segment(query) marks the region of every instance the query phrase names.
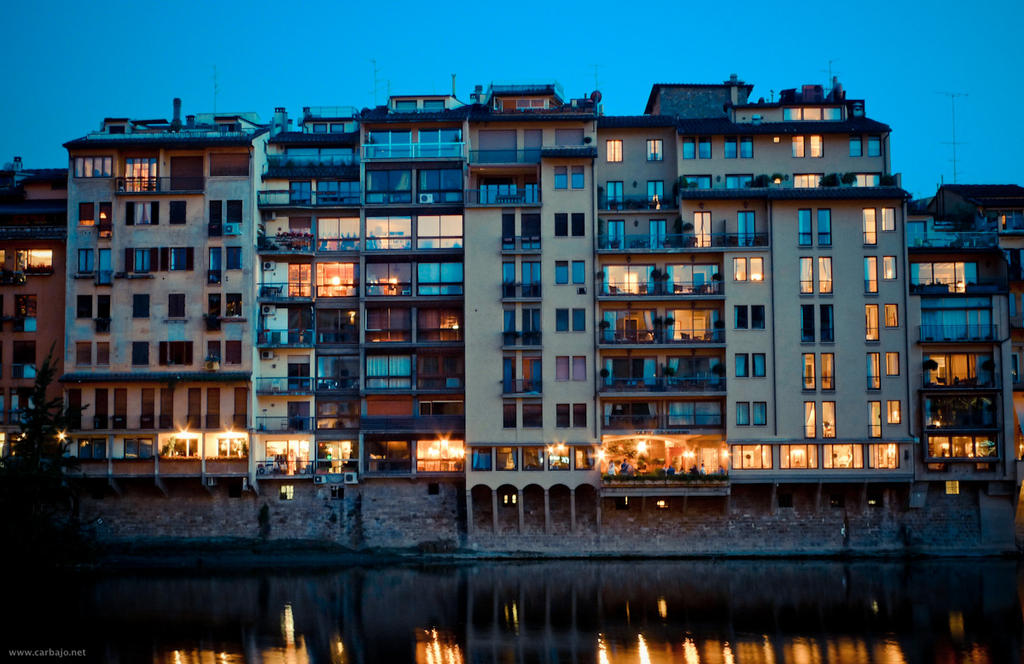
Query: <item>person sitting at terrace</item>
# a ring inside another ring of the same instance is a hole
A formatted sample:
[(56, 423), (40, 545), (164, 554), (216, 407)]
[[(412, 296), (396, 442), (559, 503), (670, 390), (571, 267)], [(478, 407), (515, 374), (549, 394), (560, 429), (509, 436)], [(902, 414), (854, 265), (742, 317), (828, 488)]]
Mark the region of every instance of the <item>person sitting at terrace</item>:
[(673, 476), (676, 474), (676, 470), (674, 466), (670, 462), (665, 469), (665, 472), (667, 476)]
[(613, 476), (617, 475), (617, 467), (615, 462), (612, 461), (608, 463), (607, 473), (609, 476)]
[(621, 462), (620, 474), (626, 476), (630, 476), (634, 474), (634, 469), (630, 463), (625, 459)]

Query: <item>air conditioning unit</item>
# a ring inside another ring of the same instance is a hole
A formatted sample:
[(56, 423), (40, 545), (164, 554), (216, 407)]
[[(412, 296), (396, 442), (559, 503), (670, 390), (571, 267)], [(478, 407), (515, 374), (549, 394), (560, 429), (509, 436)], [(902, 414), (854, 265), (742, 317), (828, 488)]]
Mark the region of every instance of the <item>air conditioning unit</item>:
[(264, 262), (262, 267), (264, 271), (269, 271), (274, 269), (275, 265), (273, 262)]
[(435, 202), (434, 194), (426, 193), (420, 193), (417, 201), (421, 204), (431, 204)]
[(228, 236), (235, 236), (240, 235), (240, 225), (236, 223), (225, 223), (223, 226), (223, 235)]
[(216, 486), (217, 484), (217, 478), (215, 477), (206, 477), (206, 486), (211, 487)]
[(206, 360), (204, 364), (205, 370), (210, 371), (215, 371), (219, 370), (220, 366), (219, 360)]
[(315, 484), (326, 484), (326, 476), (322, 475), (317, 475), (313, 477), (314, 483)]
[(261, 313), (264, 315), (274, 315), (276, 312), (276, 306), (274, 305), (265, 304), (261, 306)]
[(262, 360), (270, 360), (275, 359), (276, 355), (274, 351), (268, 350), (262, 350), (260, 356)]
[(358, 474), (355, 472), (344, 472), (344, 484), (358, 484)]

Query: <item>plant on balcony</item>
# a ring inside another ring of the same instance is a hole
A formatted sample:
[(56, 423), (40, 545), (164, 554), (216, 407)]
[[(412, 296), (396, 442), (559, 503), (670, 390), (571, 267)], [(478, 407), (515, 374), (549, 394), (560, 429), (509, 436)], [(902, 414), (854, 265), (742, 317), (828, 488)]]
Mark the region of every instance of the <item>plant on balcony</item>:
[(679, 189), (683, 189), (690, 188), (691, 184), (688, 179), (684, 176), (680, 176), (677, 181), (677, 185)]
[(783, 182), (789, 180), (789, 175), (780, 173), (773, 173), (770, 177), (773, 184), (779, 185)]
[(605, 330), (607, 330), (610, 326), (610, 322), (607, 320), (601, 320), (599, 324), (600, 329)]
[(674, 325), (675, 321), (673, 317), (669, 316), (664, 319), (663, 323), (665, 327), (670, 327)]
[(725, 368), (723, 364), (719, 363), (711, 366), (710, 371), (717, 376), (721, 377), (725, 375)]
[(653, 323), (655, 327), (659, 327), (663, 325), (663, 318), (657, 316), (653, 319)]
[(748, 186), (754, 188), (761, 188), (768, 187), (770, 183), (770, 179), (768, 175), (764, 174), (760, 174), (753, 178), (750, 182)]
[(610, 375), (610, 371), (606, 368), (602, 368), (599, 373), (601, 377), (607, 379)]
[(842, 184), (848, 186), (853, 185), (856, 181), (856, 174), (852, 172), (849, 172), (842, 174), (841, 179)]
[(650, 276), (651, 280), (656, 281), (662, 280), (663, 273), (659, 268), (655, 268), (651, 271)]
[(885, 174), (880, 176), (879, 183), (880, 186), (896, 186), (896, 176), (889, 174)]
[(719, 282), (721, 282), (723, 278), (721, 274), (717, 272), (714, 272), (711, 277), (712, 281)]
[(719, 330), (721, 330), (725, 328), (725, 322), (722, 320), (716, 320), (714, 323), (714, 329)]
[(676, 369), (671, 366), (664, 366), (663, 371), (663, 375), (670, 378), (676, 376)]
[(835, 173), (831, 173), (825, 175), (821, 177), (820, 182), (820, 186), (825, 187), (837, 187), (840, 183), (839, 174)]
[(984, 371), (989, 372), (993, 371), (995, 367), (994, 361), (990, 357), (982, 362), (981, 367)]
[(939, 366), (937, 362), (933, 359), (929, 358), (923, 362), (923, 369), (927, 371), (934, 371), (938, 370)]

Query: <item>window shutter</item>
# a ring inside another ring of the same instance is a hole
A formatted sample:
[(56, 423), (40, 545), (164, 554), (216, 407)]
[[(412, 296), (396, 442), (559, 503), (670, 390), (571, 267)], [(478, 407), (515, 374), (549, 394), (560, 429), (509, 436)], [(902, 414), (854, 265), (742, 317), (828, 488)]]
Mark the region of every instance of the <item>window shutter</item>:
[(134, 225), (134, 209), (135, 203), (130, 201), (125, 203), (125, 225)]
[(159, 365), (168, 365), (168, 342), (162, 340), (159, 344)]
[(190, 247), (186, 249), (186, 270), (191, 272), (194, 268), (194, 248)]
[(193, 365), (193, 342), (189, 341), (188, 342), (184, 342), (185, 346), (185, 365)]
[(149, 248), (149, 256), (150, 260), (149, 265), (149, 271), (159, 271), (159, 250), (156, 248)]
[(134, 252), (132, 248), (126, 247), (124, 251), (125, 263), (124, 272), (134, 272)]
[(168, 247), (159, 247), (159, 271), (166, 271), (169, 269), (170, 261), (170, 251)]
[(151, 222), (154, 226), (159, 224), (159, 215), (160, 205), (158, 201), (151, 202)]

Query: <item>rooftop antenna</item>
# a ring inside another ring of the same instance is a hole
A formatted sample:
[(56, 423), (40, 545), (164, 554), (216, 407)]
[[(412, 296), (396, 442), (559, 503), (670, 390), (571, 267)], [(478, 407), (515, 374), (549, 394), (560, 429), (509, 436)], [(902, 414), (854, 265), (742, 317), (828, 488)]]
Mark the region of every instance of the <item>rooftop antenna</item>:
[(217, 111), (217, 100), (219, 89), (217, 69), (216, 64), (213, 67), (213, 111), (215, 115)]
[(597, 64), (592, 64), (594, 71), (594, 90), (600, 90), (599, 79), (599, 67), (604, 66)]
[(372, 65), (373, 77), (373, 87), (372, 91), (374, 102), (374, 106), (378, 106), (378, 94), (379, 84), (378, 75), (380, 70), (377, 66), (377, 62), (375, 59), (371, 59), (370, 61)]
[[(838, 61), (838, 58), (834, 59), (829, 59), (827, 62), (828, 65), (826, 70), (818, 70), (822, 73), (827, 73), (827, 80), (825, 88), (826, 88), (825, 96), (831, 95), (831, 88), (829, 88), (833, 80), (833, 71), (832, 67), (833, 63)], [(835, 73), (838, 75), (838, 72)]]
[(944, 95), (950, 97), (951, 105), (951, 120), (952, 118), (951, 134), (952, 140), (949, 142), (942, 143), (952, 145), (953, 184), (956, 184), (958, 175), (957, 166), (957, 145), (964, 145), (956, 140), (955, 101), (957, 97), (967, 97), (968, 93), (954, 92), (937, 92), (936, 94)]

